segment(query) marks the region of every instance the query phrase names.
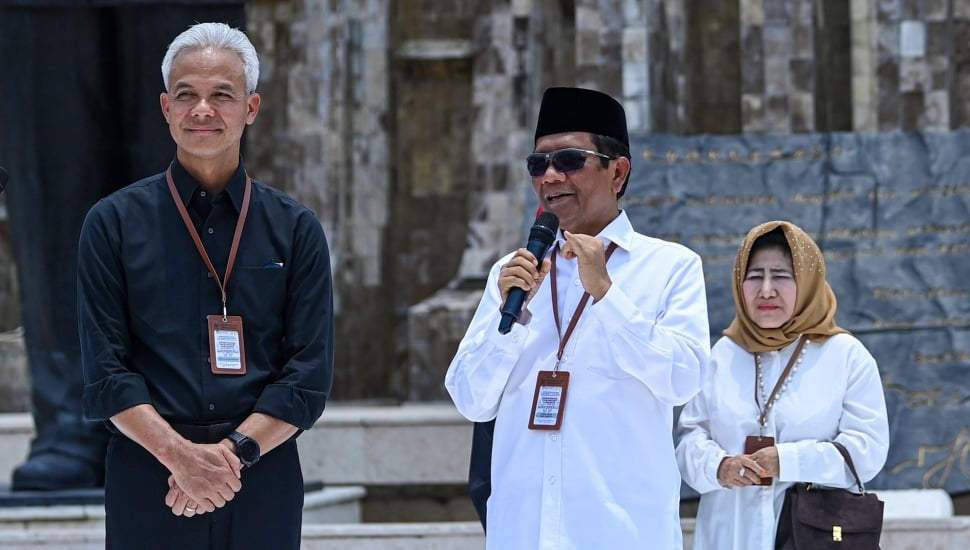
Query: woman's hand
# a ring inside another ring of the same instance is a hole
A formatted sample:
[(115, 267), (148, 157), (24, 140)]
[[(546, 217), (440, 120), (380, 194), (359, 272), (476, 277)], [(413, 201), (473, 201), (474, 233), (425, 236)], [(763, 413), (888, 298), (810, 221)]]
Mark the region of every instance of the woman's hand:
[[(720, 484), (725, 487), (729, 488), (749, 486), (757, 484), (760, 480), (759, 477), (768, 477), (767, 472), (758, 461), (754, 460), (754, 455), (738, 455), (726, 457), (722, 460), (717, 472), (717, 477)], [(777, 464), (777, 451), (775, 454)]]
[(780, 467), (777, 447), (773, 445), (758, 450), (748, 456), (767, 471), (760, 477), (768, 477), (777, 478), (780, 473)]

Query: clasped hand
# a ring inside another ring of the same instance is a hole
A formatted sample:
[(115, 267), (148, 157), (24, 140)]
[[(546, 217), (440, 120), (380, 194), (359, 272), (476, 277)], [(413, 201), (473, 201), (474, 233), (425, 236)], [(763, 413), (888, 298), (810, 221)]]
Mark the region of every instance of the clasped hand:
[(758, 478), (779, 477), (779, 463), (777, 446), (769, 446), (761, 449), (749, 455), (737, 455), (727, 457), (721, 461), (717, 473), (718, 481), (724, 486), (729, 488), (756, 485), (761, 480)]
[(173, 514), (191, 517), (213, 511), (231, 501), (242, 486), (241, 479), (242, 463), (233, 450), (228, 447), (232, 444), (225, 441), (215, 444), (192, 444), (168, 479), (169, 489), (165, 497), (165, 504), (171, 508)]

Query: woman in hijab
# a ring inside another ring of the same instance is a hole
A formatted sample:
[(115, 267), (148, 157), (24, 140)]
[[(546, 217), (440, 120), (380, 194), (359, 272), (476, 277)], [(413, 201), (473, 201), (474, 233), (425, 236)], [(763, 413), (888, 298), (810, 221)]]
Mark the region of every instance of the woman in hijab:
[(800, 228), (786, 221), (771, 221), (753, 228), (743, 241), (735, 261), (733, 289), (737, 315), (712, 350), (710, 371), (702, 392), (688, 402), (679, 418), (679, 442), (676, 452), (683, 479), (701, 495), (694, 538), (694, 550), (719, 549), (769, 550), (775, 548), (775, 535), (786, 489), (795, 482), (810, 482), (830, 487), (853, 488), (856, 483), (833, 441), (841, 442), (849, 451), (862, 482), (871, 480), (885, 464), (889, 443), (887, 415), (882, 385), (876, 362), (860, 341), (835, 324), (836, 298), (825, 277), (824, 257), (815, 242)]

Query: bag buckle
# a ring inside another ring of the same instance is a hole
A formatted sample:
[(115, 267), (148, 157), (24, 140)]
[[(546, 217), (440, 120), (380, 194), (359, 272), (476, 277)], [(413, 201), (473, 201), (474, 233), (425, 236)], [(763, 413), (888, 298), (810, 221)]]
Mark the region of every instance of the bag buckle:
[(832, 538), (833, 542), (842, 542), (843, 538), (842, 537), (842, 526), (834, 525), (832, 532)]

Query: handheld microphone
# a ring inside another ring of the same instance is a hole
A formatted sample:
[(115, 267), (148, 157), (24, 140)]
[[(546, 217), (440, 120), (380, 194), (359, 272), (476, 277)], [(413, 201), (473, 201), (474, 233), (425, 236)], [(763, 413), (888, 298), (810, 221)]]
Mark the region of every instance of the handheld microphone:
[(9, 179), (9, 175), (7, 171), (2, 167), (0, 167), (0, 194), (4, 191)]
[[(530, 231), (526, 249), (534, 255), (541, 264), (543, 258), (550, 245), (555, 241), (557, 231), (559, 227), (559, 218), (551, 212), (543, 212), (536, 219)], [(498, 330), (502, 335), (509, 332), (513, 324), (520, 316), (528, 291), (515, 287), (510, 290), (501, 311), (502, 315)]]

